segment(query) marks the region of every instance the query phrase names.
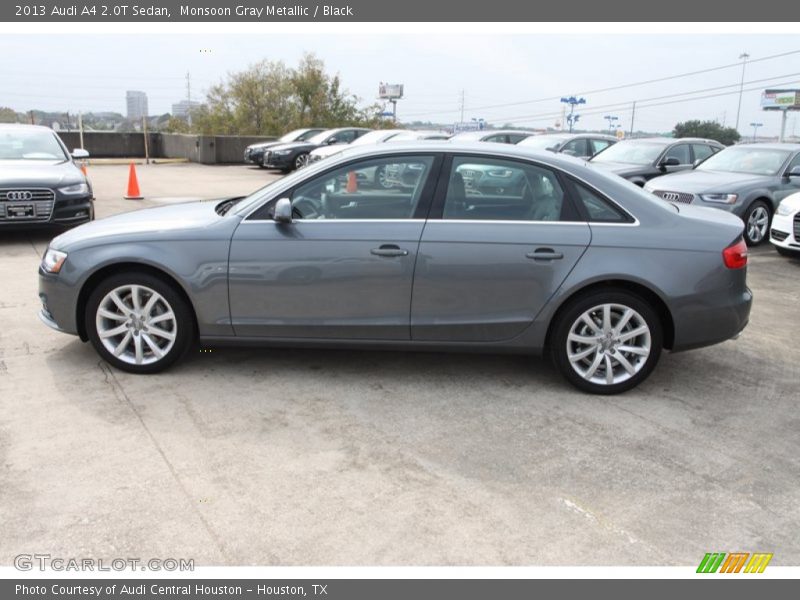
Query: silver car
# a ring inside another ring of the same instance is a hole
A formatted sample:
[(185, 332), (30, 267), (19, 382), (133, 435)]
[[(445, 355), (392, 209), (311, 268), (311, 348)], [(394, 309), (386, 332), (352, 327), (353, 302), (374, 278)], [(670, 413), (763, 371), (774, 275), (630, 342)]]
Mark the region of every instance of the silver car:
[[(351, 149), (274, 182), (245, 198), (195, 202), (137, 211), (90, 223), (53, 239), (40, 266), (41, 319), (50, 326), (90, 341), (106, 362), (133, 373), (154, 373), (176, 362), (197, 340), (206, 345), (250, 344), (549, 354), (562, 374), (580, 390), (614, 394), (635, 387), (652, 372), (663, 348), (678, 352), (734, 338), (747, 324), (752, 298), (746, 283), (747, 254), (739, 218), (721, 211), (670, 204), (624, 180), (569, 157), (489, 143), (416, 142)], [(418, 175), (412, 185), (388, 189), (360, 187), (356, 171), (400, 163)], [(478, 171), (508, 185), (485, 188), (464, 185)]]

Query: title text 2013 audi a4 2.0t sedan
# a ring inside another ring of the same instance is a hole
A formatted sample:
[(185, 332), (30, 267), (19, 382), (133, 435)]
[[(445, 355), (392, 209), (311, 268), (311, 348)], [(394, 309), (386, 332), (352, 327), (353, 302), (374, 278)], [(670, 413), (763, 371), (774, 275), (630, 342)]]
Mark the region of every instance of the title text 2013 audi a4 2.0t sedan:
[[(721, 211), (670, 204), (617, 177), (562, 155), (521, 150), (509, 145), (417, 142), (351, 149), (274, 182), (245, 198), (197, 202), (137, 211), (94, 222), (56, 237), (46, 250), (40, 268), (41, 319), (50, 326), (90, 341), (106, 362), (133, 373), (156, 373), (175, 362), (198, 339), (207, 345), (248, 344), (455, 350), (549, 354), (565, 378), (584, 391), (613, 394), (633, 387), (648, 377), (664, 348), (677, 351), (713, 344), (736, 336), (747, 324), (752, 298), (746, 283), (747, 254), (739, 218)], [(358, 171), (400, 164), (417, 179), (390, 189), (358, 186)], [(463, 183), (476, 172), (507, 179), (511, 185), (484, 190)]]

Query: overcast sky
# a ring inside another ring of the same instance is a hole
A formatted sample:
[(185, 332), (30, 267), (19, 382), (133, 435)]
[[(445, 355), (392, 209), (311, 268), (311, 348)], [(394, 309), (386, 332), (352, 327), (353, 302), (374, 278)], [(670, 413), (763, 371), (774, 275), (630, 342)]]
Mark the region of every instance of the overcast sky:
[[(692, 118), (714, 119), (728, 126), (735, 125), (741, 66), (639, 86), (601, 92), (587, 92), (737, 63), (740, 53), (748, 52), (751, 61), (786, 52), (800, 51), (800, 37), (784, 35), (631, 35), (627, 34), (589, 35), (452, 35), (380, 34), (317, 35), (313, 36), (264, 34), (220, 35), (3, 35), (0, 39), (0, 103), (18, 110), (125, 111), (125, 90), (135, 89), (147, 92), (151, 115), (171, 111), (171, 104), (186, 97), (186, 71), (191, 73), (193, 99), (202, 99), (206, 87), (260, 59), (282, 60), (291, 66), (307, 51), (318, 54), (331, 72), (339, 72), (346, 87), (368, 103), (374, 102), (379, 81), (405, 84), (406, 97), (397, 105), (400, 120), (418, 119), (449, 123), (460, 120), (461, 92), (465, 93), (465, 119), (483, 118), (497, 126), (508, 122), (531, 127), (553, 126), (562, 110), (558, 100), (529, 101), (582, 93), (588, 102), (580, 108), (582, 128), (604, 129), (604, 115), (618, 116), (626, 131), (630, 126), (632, 101), (637, 101), (635, 129), (670, 131), (676, 122)], [(780, 116), (759, 110), (760, 89), (772, 86), (800, 88), (800, 53), (746, 65), (744, 92), (738, 130), (751, 136), (751, 121), (765, 124), (759, 133), (778, 134)], [(717, 97), (646, 107), (686, 97), (662, 97), (696, 91), (695, 95), (724, 94)], [(786, 134), (800, 133), (791, 115)]]

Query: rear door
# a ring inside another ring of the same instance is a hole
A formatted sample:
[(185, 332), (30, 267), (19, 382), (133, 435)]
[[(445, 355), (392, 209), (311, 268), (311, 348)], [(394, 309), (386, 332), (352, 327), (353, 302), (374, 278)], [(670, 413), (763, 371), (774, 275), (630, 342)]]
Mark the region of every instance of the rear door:
[(527, 328), (583, 254), (591, 239), (589, 225), (580, 219), (557, 173), (549, 168), (525, 161), (464, 155), (456, 155), (446, 162), (432, 212), (422, 235), (414, 280), (411, 311), (411, 334), (413, 340), (487, 342), (511, 339)]

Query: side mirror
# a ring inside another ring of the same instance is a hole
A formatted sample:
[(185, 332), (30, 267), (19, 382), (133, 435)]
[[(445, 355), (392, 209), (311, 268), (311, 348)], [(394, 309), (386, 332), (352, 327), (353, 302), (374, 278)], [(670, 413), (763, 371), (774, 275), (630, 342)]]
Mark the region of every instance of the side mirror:
[(660, 166), (667, 167), (674, 166), (678, 166), (681, 164), (678, 158), (674, 157), (675, 156), (667, 157), (661, 161)]
[(292, 206), (290, 198), (279, 198), (275, 204), (273, 214), (273, 220), (278, 223), (288, 224), (292, 223)]
[(328, 146), (329, 145), (334, 145), (339, 143), (339, 140), (336, 138), (332, 138), (327, 141)]
[[(566, 149), (561, 152), (562, 153), (569, 156), (576, 156), (577, 154), (574, 150), (568, 149)], [(547, 148), (547, 150), (554, 152), (556, 152), (556, 147), (555, 146)]]
[(800, 165), (798, 165), (789, 170), (787, 174), (788, 177), (800, 177)]
[(86, 159), (90, 156), (89, 152), (84, 149), (80, 148), (75, 148), (71, 154), (72, 158), (77, 159)]

